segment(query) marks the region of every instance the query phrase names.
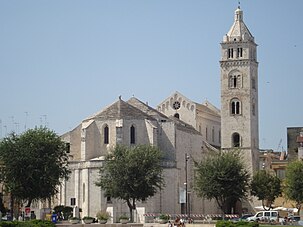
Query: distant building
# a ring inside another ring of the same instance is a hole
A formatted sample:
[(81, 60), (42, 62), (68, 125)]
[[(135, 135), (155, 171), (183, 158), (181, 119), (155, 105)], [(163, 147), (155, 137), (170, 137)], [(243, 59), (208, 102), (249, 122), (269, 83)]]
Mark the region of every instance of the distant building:
[(300, 157), (298, 157), (298, 152), (299, 148), (301, 152), (302, 148), (302, 145), (301, 138), (303, 135), (303, 127), (288, 127), (287, 130), (287, 150), (288, 160), (295, 160), (299, 158), (301, 159), (303, 154), (300, 154)]

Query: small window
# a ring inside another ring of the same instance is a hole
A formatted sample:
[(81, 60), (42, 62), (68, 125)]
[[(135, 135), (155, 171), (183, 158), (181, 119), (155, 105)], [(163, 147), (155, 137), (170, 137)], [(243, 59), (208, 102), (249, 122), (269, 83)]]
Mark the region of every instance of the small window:
[(175, 116), (174, 117), (178, 119), (180, 119), (180, 115), (177, 113), (173, 115)]
[(234, 133), (232, 136), (232, 141), (233, 147), (240, 147), (240, 137), (239, 133)]
[(229, 87), (232, 88), (241, 88), (242, 86), (242, 76), (240, 75), (231, 75), (229, 78)]
[(65, 144), (66, 148), (66, 153), (70, 153), (70, 143), (67, 143)]
[(228, 58), (233, 58), (233, 48), (229, 48), (228, 51)]
[(234, 115), (240, 115), (241, 113), (241, 104), (239, 100), (237, 99), (233, 99), (231, 102), (231, 114)]
[(109, 144), (109, 127), (106, 125), (104, 128), (104, 144)]
[(205, 131), (206, 139), (207, 141), (208, 139), (208, 130), (207, 126)]
[(135, 144), (135, 127), (132, 125), (130, 129), (130, 144)]
[(214, 142), (215, 138), (215, 130), (213, 126), (212, 131), (212, 142)]
[(238, 59), (240, 57), (242, 57), (243, 53), (243, 48), (237, 48), (237, 55)]
[(109, 196), (106, 197), (106, 202), (108, 203), (112, 203), (111, 197)]

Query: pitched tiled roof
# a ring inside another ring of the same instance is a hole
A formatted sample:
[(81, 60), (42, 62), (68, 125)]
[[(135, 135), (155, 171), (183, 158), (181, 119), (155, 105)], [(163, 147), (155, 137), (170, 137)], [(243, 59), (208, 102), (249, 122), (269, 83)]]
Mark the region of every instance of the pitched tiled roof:
[(92, 116), (84, 120), (96, 119), (103, 120), (128, 119), (136, 119), (138, 120), (143, 119), (156, 120), (150, 116), (137, 108), (131, 105), (119, 98), (119, 100)]
[(150, 116), (154, 117), (155, 118), (168, 119), (167, 116), (161, 113), (155, 109), (151, 107), (134, 97), (132, 97), (126, 102), (133, 106), (139, 109)]

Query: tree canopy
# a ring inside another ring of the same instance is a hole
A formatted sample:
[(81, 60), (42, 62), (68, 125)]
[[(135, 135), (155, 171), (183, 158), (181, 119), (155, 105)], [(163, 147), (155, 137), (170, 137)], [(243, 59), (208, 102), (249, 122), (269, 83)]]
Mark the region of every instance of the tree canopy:
[(195, 165), (197, 172), (195, 179), (195, 189), (198, 196), (203, 197), (210, 200), (214, 199), (217, 203), (219, 208), (225, 213), (231, 213), (232, 208), (234, 208), (237, 201), (241, 199), (246, 197), (246, 193), (248, 189), (248, 185), (249, 175), (238, 151), (230, 151), (228, 152), (221, 152), (214, 154), (210, 154), (204, 159), (200, 162), (196, 162)]
[(276, 198), (280, 196), (282, 192), (281, 183), (280, 179), (276, 176), (272, 174), (265, 170), (260, 170), (256, 172), (256, 173), (253, 177), (251, 184), (251, 193), (252, 195), (257, 197), (258, 199), (262, 201), (262, 205), (265, 211), (266, 210), (270, 210)]
[(66, 153), (66, 147), (65, 143), (61, 141), (60, 137), (53, 132), (46, 128), (36, 128), (34, 129), (30, 129), (20, 135), (12, 134), (2, 140), (0, 144), (0, 159), (1, 165), (0, 178), (6, 188), (16, 200), (23, 202), (27, 201), (28, 202), (27, 206), (30, 206), (32, 201), (49, 199), (53, 196), (58, 193), (58, 185), (60, 185), (60, 180), (64, 178), (68, 179), (69, 171), (67, 165), (68, 157)]
[(161, 165), (162, 152), (158, 148), (147, 145), (139, 145), (134, 147), (118, 146), (114, 148), (106, 157), (105, 161), (106, 161), (105, 165), (100, 170), (100, 178), (96, 185), (101, 187), (101, 189), (105, 191), (106, 196), (123, 200), (127, 202), (130, 211), (130, 215), (132, 219), (132, 210), (136, 208), (136, 201), (143, 201), (150, 197), (154, 196), (158, 190), (163, 186), (164, 181), (162, 177), (162, 173), (163, 169)]
[(301, 160), (297, 160), (288, 164), (286, 171), (285, 187), (284, 192), (286, 196), (287, 197), (292, 200), (296, 202), (296, 207), (297, 207), (299, 211), (298, 212), (299, 214), (303, 201), (303, 163)]

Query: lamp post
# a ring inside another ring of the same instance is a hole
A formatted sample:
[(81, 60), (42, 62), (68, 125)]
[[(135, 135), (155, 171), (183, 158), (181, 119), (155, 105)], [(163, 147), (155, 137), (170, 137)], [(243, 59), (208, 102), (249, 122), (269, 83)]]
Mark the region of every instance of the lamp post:
[(186, 152), (185, 157), (185, 206), (187, 219), (189, 218), (189, 214), (188, 209), (189, 209), (188, 202), (188, 183), (187, 168), (187, 163), (190, 157), (189, 154), (188, 156)]

